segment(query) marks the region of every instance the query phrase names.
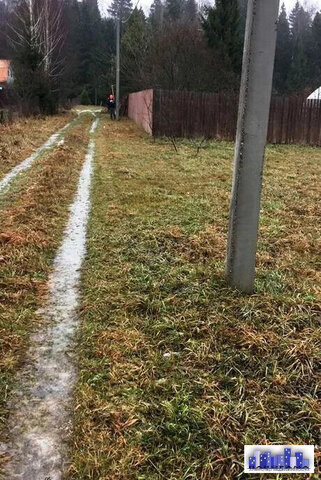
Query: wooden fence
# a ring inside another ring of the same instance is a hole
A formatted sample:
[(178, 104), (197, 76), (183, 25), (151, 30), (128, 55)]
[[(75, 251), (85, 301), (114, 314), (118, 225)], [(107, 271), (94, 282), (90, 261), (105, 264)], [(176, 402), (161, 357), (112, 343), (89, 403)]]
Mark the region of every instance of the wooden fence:
[[(158, 136), (191, 137), (202, 137), (229, 140), (235, 140), (238, 106), (238, 97), (230, 95), (207, 93), (178, 92), (174, 91), (154, 90), (153, 101), (153, 135)], [(321, 101), (315, 100), (307, 100), (300, 96), (272, 98), (268, 134), (268, 142), (275, 143), (286, 143), (304, 144), (316, 146), (321, 146)]]

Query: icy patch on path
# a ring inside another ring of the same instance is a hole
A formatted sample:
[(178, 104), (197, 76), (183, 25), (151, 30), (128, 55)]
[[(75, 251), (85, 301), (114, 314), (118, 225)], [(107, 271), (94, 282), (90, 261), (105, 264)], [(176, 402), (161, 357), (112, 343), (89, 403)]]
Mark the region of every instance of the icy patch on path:
[(32, 163), (44, 152), (48, 150), (56, 144), (58, 140), (75, 121), (74, 119), (53, 135), (41, 146), (32, 154), (22, 162), (11, 170), (8, 174), (4, 176), (4, 178), (0, 180), (0, 194), (8, 186), (15, 177), (23, 171), (31, 167)]
[(81, 110), (77, 109), (74, 111), (76, 111), (78, 115), (80, 115), (84, 113), (89, 113), (93, 115), (95, 118), (97, 113), (98, 114), (102, 112), (104, 110), (100, 109), (96, 110), (91, 109), (87, 109)]
[[(80, 175), (77, 193), (70, 209), (70, 217), (65, 232), (62, 244), (57, 253), (54, 263), (54, 270), (49, 279), (49, 302), (43, 313), (46, 324), (42, 331), (32, 337), (32, 347), (29, 352), (30, 363), (17, 378), (18, 387), (12, 396), (12, 414), (10, 422), (11, 443), (5, 450), (10, 456), (10, 461), (5, 468), (6, 480), (18, 479), (23, 480), (61, 480), (66, 461), (64, 453), (64, 442), (70, 426), (69, 404), (76, 375), (76, 368), (71, 357), (73, 339), (78, 323), (76, 312), (78, 304), (80, 271), (86, 250), (86, 234), (90, 205), (90, 190), (94, 152), (94, 139), (91, 138), (83, 167)], [(99, 119), (95, 119), (90, 134), (94, 133), (99, 123)]]

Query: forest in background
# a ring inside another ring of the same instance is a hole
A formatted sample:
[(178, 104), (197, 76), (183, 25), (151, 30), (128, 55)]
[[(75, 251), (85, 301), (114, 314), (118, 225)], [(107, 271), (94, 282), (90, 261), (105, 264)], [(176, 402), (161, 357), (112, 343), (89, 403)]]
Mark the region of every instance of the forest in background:
[[(154, 0), (148, 16), (139, 8), (133, 7), (131, 0), (114, 0), (105, 15), (101, 14), (97, 0), (0, 0), (0, 58), (12, 59), (15, 80), (12, 95), (25, 111), (31, 113), (35, 112), (54, 113), (59, 106), (80, 98), (85, 103), (99, 104), (105, 100), (115, 81), (115, 18), (119, 16), (121, 22), (121, 95), (148, 88), (204, 92), (218, 92), (235, 93), (239, 90), (247, 0), (216, 0), (212, 6), (203, 7), (200, 12), (195, 0)], [(283, 5), (280, 12), (274, 78), (274, 95), (308, 93), (321, 85), (321, 14), (308, 11), (298, 1), (293, 10), (288, 13)]]

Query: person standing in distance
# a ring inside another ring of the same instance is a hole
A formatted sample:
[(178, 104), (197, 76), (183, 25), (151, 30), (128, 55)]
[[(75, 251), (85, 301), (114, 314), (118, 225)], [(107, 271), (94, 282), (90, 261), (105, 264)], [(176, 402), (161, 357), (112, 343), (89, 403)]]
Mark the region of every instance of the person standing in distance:
[(110, 116), (111, 120), (115, 120), (116, 118), (116, 112), (115, 114), (116, 108), (116, 103), (113, 94), (110, 94), (108, 99), (107, 102), (107, 106)]

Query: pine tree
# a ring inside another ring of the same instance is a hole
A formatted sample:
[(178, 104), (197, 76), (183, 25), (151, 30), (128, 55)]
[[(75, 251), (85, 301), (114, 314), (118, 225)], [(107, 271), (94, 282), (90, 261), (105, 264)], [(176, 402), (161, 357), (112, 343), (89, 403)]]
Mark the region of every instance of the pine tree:
[(79, 96), (82, 87), (79, 84), (79, 80), (81, 72), (80, 67), (80, 56), (79, 52), (80, 38), (80, 3), (76, 0), (65, 0), (64, 23), (63, 31), (65, 36), (65, 41), (63, 50), (64, 62), (64, 73), (62, 81), (62, 87), (63, 91), (62, 94), (65, 100), (71, 100)]
[(112, 17), (117, 18), (117, 17), (123, 20), (127, 19), (131, 13), (133, 9), (132, 6), (132, 1), (130, 0), (113, 0), (111, 6), (108, 10), (108, 11)]
[(81, 94), (80, 99), (81, 105), (90, 105), (91, 103), (90, 98), (88, 94), (88, 92), (86, 88), (84, 88)]
[(291, 12), (289, 19), (290, 24), (291, 28), (291, 33), (294, 47), (297, 46), (297, 43), (304, 43), (304, 42), (309, 34), (311, 23), (311, 17), (310, 13), (301, 6), (299, 2), (296, 2), (295, 6)]
[(236, 72), (240, 72), (242, 60), (242, 47), (240, 29), (240, 17), (238, 0), (217, 0), (214, 7), (209, 7), (205, 9), (205, 16), (203, 19), (203, 27), (208, 40), (209, 46), (219, 50), (231, 67)]
[(121, 66), (122, 80), (122, 87), (126, 92), (135, 91), (146, 88), (146, 71), (148, 47), (148, 30), (145, 16), (143, 10), (135, 8), (127, 24), (122, 40), (122, 62)]
[(111, 72), (113, 68), (112, 57), (114, 54), (114, 22), (110, 19), (102, 19), (98, 7), (97, 0), (86, 0), (79, 4), (80, 16), (78, 43), (80, 64), (79, 75), (79, 86), (82, 88), (86, 87), (92, 103), (96, 104), (98, 102), (105, 99), (110, 88)]
[(153, 28), (157, 28), (161, 26), (162, 26), (164, 18), (164, 12), (165, 8), (163, 2), (162, 4), (162, 0), (154, 0), (154, 1), (151, 6), (150, 10), (149, 21)]
[(311, 15), (297, 2), (289, 17), (291, 29), (292, 59), (291, 67), (288, 78), (287, 87), (290, 92), (299, 93), (303, 92), (308, 85), (311, 77), (311, 65), (309, 61), (309, 53), (311, 50), (311, 24), (312, 22)]
[(66, 60), (65, 64), (64, 87), (65, 97), (71, 99), (79, 96), (85, 87), (92, 103), (105, 101), (106, 97), (110, 90), (110, 86), (114, 81), (115, 28), (114, 21), (110, 18), (101, 18), (97, 0), (85, 0), (81, 2), (77, 0), (64, 0), (64, 4), (67, 9), (66, 24), (66, 46), (64, 53)]
[(276, 51), (275, 63), (274, 76), (274, 84), (276, 91), (280, 94), (286, 93), (287, 87), (287, 81), (290, 70), (291, 64), (291, 42), (290, 27), (284, 3), (283, 2), (281, 10), (278, 21), (278, 29)]
[(185, 17), (189, 20), (194, 20), (197, 18), (198, 8), (195, 0), (186, 0), (184, 8)]
[(8, 36), (8, 26), (9, 12), (7, 6), (5, 2), (0, 0), (0, 58), (9, 58), (10, 54), (10, 49), (7, 36)]
[(298, 19), (299, 13), (301, 8), (302, 8), (299, 2), (298, 0), (295, 5), (290, 14), (289, 19), (290, 24), (291, 28), (291, 32), (294, 38), (297, 34), (299, 29), (298, 23), (299, 25)]
[(321, 86), (321, 27), (321, 13), (317, 12), (314, 18), (312, 25), (312, 42), (313, 48), (311, 54), (312, 70), (313, 68), (312, 75), (312, 79), (313, 87), (317, 87)]
[(182, 16), (184, 12), (184, 9), (185, 5), (184, 0), (166, 0), (165, 6), (166, 8), (166, 16), (169, 20), (174, 21), (175, 21), (179, 20)]

